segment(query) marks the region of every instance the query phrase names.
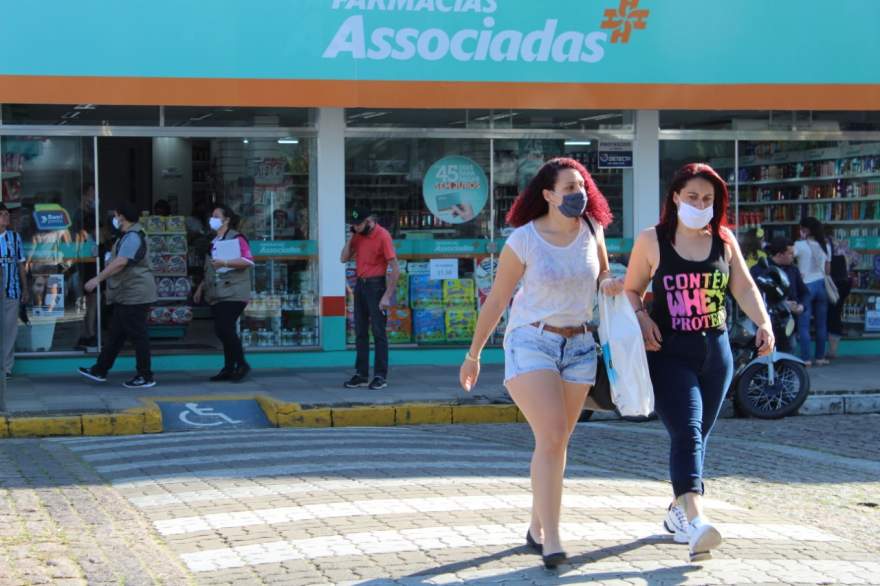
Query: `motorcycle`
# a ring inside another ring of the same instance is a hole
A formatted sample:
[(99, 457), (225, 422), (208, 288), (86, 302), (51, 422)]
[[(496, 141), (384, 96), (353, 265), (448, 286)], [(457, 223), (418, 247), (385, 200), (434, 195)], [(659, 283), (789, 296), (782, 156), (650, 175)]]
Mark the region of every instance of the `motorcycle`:
[[(731, 346), (733, 351), (735, 372), (728, 396), (732, 396), (735, 408), (739, 414), (762, 419), (779, 419), (796, 413), (806, 400), (810, 390), (810, 380), (804, 361), (794, 355), (774, 350), (770, 355), (759, 357), (755, 345), (757, 326), (743, 314), (735, 317), (729, 326)], [(777, 340), (788, 339), (793, 335), (796, 323), (793, 315), (786, 301), (786, 294), (790, 286), (789, 279), (782, 269), (768, 263), (766, 274), (754, 280), (763, 298)]]

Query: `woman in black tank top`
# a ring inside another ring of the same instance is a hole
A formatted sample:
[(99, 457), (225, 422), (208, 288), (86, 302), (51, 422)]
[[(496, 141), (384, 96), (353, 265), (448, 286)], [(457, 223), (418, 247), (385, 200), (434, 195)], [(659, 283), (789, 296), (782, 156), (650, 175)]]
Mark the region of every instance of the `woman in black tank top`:
[(724, 242), (720, 235), (712, 234), (710, 254), (706, 259), (696, 261), (683, 258), (677, 253), (663, 225), (657, 225), (656, 230), (660, 262), (652, 279), (652, 289), (655, 299), (650, 316), (662, 334), (679, 332), (686, 333), (697, 333), (705, 331), (723, 331), (726, 327), (725, 305), (727, 298), (730, 275), (730, 264), (727, 260)]
[[(726, 330), (726, 304), (731, 293), (743, 310), (758, 325), (757, 346), (761, 355), (772, 352), (774, 341), (769, 317), (734, 236), (724, 225), (729, 203), (728, 187), (712, 168), (704, 164), (688, 164), (674, 175), (668, 191), (660, 223), (639, 235), (632, 252), (625, 281), (626, 293), (637, 313), (644, 338), (655, 396), (655, 409), (670, 435), (670, 473), (675, 499), (668, 509), (664, 527), (675, 536), (675, 542), (689, 543), (691, 560), (697, 561), (711, 557), (710, 551), (721, 543), (721, 535), (706, 518), (703, 509), (703, 465), (708, 437), (716, 421), (733, 375), (733, 362)], [(652, 286), (653, 305), (649, 316), (643, 302), (649, 282)]]

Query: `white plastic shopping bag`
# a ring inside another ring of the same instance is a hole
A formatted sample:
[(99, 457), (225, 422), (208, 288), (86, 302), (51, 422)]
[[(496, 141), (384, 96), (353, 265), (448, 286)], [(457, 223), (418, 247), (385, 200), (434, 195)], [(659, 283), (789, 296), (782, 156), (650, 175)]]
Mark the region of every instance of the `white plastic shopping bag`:
[(654, 396), (641, 329), (634, 311), (624, 295), (610, 296), (599, 294), (599, 335), (611, 390), (612, 400), (622, 416), (648, 416), (654, 411)]

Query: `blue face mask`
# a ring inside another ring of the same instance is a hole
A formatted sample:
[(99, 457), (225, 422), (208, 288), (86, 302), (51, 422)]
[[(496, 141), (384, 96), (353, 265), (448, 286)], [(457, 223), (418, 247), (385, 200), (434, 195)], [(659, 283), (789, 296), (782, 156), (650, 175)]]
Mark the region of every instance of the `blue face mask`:
[(558, 206), (559, 211), (566, 217), (575, 218), (581, 216), (584, 212), (586, 208), (588, 199), (585, 191), (580, 191), (568, 194), (562, 196), (562, 204)]

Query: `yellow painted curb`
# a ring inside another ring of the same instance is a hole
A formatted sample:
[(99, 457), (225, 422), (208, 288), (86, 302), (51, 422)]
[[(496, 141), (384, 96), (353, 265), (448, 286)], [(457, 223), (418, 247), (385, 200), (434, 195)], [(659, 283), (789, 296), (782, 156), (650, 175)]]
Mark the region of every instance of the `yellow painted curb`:
[(288, 405), (282, 405), (278, 411), (278, 427), (328, 427), (332, 426), (332, 421), (331, 409), (327, 408), (323, 409), (318, 408), (314, 409), (301, 410), (297, 409), (290, 410), (282, 408)]
[(161, 433), (163, 430), (161, 410), (153, 399), (140, 398), (141, 402), (144, 403), (144, 407), (128, 409), (123, 413), (137, 417), (142, 417), (143, 423), (141, 431), (137, 432), (145, 434), (154, 433)]
[(60, 417), (31, 417), (13, 418), (9, 420), (9, 434), (13, 437), (37, 437), (60, 436), (82, 436), (82, 420), (80, 416), (62, 416)]
[(391, 426), (395, 425), (395, 408), (392, 406), (366, 406), (362, 407), (340, 408), (332, 408), (332, 423), (334, 427), (359, 426)]
[(9, 432), (7, 418), (4, 416), (0, 416), (0, 438), (9, 437)]
[(457, 405), (452, 407), (452, 423), (457, 424), (477, 424), (500, 423), (516, 423), (518, 410), (515, 405)]
[(255, 399), (268, 420), (272, 426), (277, 427), (279, 426), (278, 421), (278, 411), (279, 403), (270, 397), (259, 395)]
[(144, 432), (144, 411), (138, 412), (129, 412), (106, 414), (87, 414), (82, 416), (83, 435), (90, 436), (123, 435), (136, 435)]
[(412, 404), (408, 405), (395, 405), (395, 421), (396, 425), (450, 424), (452, 423), (452, 406), (440, 404)]

